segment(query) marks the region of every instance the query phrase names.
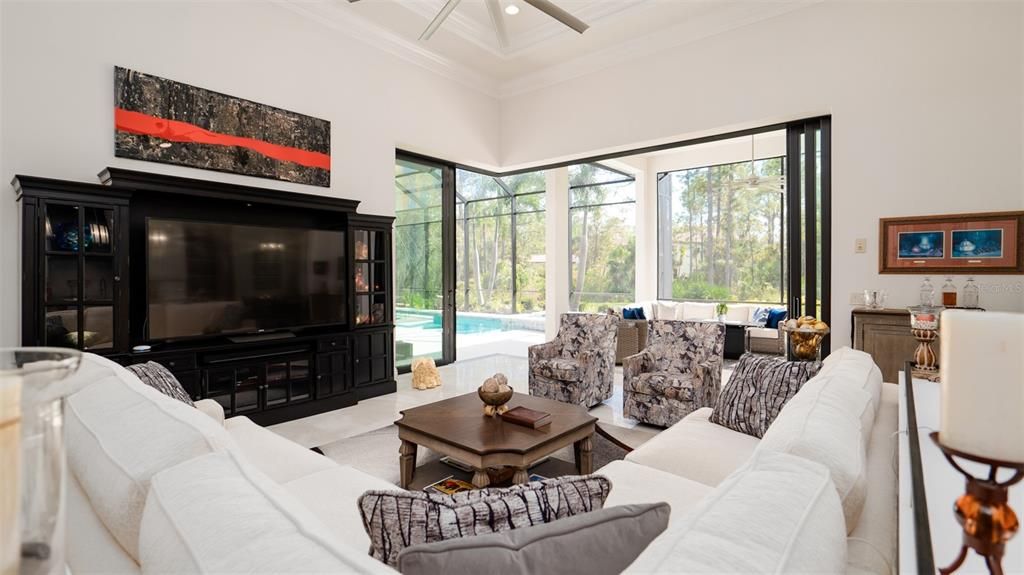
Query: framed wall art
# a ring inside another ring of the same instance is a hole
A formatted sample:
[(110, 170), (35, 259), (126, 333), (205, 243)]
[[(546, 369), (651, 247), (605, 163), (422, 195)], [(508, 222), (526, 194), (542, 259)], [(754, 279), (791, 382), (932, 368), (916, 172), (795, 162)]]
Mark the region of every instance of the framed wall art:
[(991, 212), (929, 216), (885, 218), (880, 220), (879, 237), (879, 273), (955, 273), (1024, 274), (1024, 212)]
[(331, 163), (331, 125), (329, 121), (116, 66), (114, 77), (115, 101), (115, 156), (287, 181), (325, 187), (330, 187)]

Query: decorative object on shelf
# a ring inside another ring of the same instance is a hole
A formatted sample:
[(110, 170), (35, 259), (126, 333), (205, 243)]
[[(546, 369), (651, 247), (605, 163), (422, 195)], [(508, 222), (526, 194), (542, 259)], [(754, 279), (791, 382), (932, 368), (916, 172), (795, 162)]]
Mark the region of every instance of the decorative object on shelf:
[(65, 571), (63, 542), (66, 512), (63, 508), (66, 476), (63, 419), (63, 398), (75, 391), (75, 381), (69, 378), (79, 367), (81, 356), (77, 351), (49, 348), (0, 349), (0, 464), (0, 573), (19, 573), (27, 573), (61, 573)]
[[(941, 423), (939, 432), (930, 434), (951, 465), (966, 478), (966, 493), (958, 498), (954, 507), (957, 520), (963, 529), (963, 543), (952, 564), (939, 571), (944, 575), (952, 573), (960, 567), (971, 549), (984, 558), (990, 574), (1002, 574), (1001, 561), (1008, 543), (1019, 527), (1016, 515), (1007, 503), (1009, 487), (1024, 479), (1024, 420), (1020, 416), (1024, 408), (1024, 365), (1020, 353), (1024, 346), (1024, 314), (1004, 313), (979, 313), (962, 310), (947, 310), (942, 315)], [(975, 475), (959, 463), (960, 458), (990, 468), (985, 474)]]
[(724, 303), (718, 303), (715, 308), (715, 312), (718, 318), (718, 322), (725, 322), (728, 311), (728, 305)]
[(433, 359), (429, 357), (421, 357), (413, 360), (411, 365), (412, 379), (412, 388), (420, 390), (429, 389), (441, 386), (442, 382), (440, 375)]
[(864, 297), (864, 305), (870, 309), (880, 309), (884, 308), (885, 303), (887, 296), (887, 292), (883, 290), (869, 290), (867, 289), (863, 291)]
[(115, 111), (115, 156), (287, 181), (330, 188), (331, 159), (330, 122), (324, 120), (116, 66), (114, 71)]
[(364, 274), (362, 267), (358, 266), (357, 265), (354, 280), (357, 293), (358, 292), (365, 292), (369, 290), (369, 287)]
[(355, 245), (355, 258), (357, 259), (364, 260), (369, 259), (369, 255), (368, 246), (366, 242), (361, 240), (356, 240)]
[(957, 289), (951, 277), (947, 277), (942, 289), (942, 305), (945, 307), (957, 307)]
[(914, 354), (915, 368), (925, 372), (935, 372), (938, 368), (936, 355), (931, 343), (938, 338), (939, 320), (939, 315), (944, 308), (932, 306), (916, 306), (907, 308), (910, 313), (911, 333), (919, 342)]
[(925, 277), (921, 285), (920, 290), (919, 305), (924, 306), (933, 306), (935, 303), (935, 289), (929, 277)]
[(980, 289), (973, 277), (968, 277), (967, 281), (963, 289), (962, 307), (970, 309), (976, 309), (980, 308)]
[(884, 218), (880, 220), (880, 232), (879, 273), (932, 273), (936, 272), (961, 273), (968, 271), (992, 273), (1024, 274), (1024, 211), (972, 213), (931, 216)]
[(805, 361), (815, 360), (819, 358), (821, 344), (825, 336), (830, 333), (830, 328), (826, 323), (817, 319), (813, 316), (806, 315), (796, 319), (790, 319), (780, 325), (780, 329), (787, 333), (790, 346), (790, 353), (794, 358)]
[(478, 395), (485, 405), (484, 410), (484, 416), (499, 416), (509, 410), (506, 404), (509, 402), (513, 395), (513, 389), (508, 384), (506, 376), (500, 373), (496, 373), (491, 377), (484, 381), (478, 390)]

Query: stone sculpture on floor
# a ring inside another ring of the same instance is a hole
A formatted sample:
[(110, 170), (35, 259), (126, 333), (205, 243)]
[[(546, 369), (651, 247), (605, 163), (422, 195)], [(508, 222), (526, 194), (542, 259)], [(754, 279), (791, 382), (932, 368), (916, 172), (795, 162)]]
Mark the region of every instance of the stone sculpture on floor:
[(411, 369), (412, 373), (412, 385), (414, 389), (423, 390), (441, 386), (442, 381), (440, 375), (433, 359), (428, 357), (421, 357), (413, 360)]

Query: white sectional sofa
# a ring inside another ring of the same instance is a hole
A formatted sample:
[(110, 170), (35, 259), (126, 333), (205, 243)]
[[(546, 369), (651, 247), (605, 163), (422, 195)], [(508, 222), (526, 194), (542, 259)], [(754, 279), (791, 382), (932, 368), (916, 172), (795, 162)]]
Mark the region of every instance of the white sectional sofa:
[[(356, 499), (368, 489), (397, 489), (394, 485), (334, 462), (239, 417), (228, 419), (214, 402), (198, 401), (196, 410), (143, 385), (132, 373), (105, 359), (88, 354), (78, 375), (89, 385), (68, 400), (66, 416), (69, 449), (68, 560), (71, 573), (259, 572), (394, 572), (367, 555), (369, 544), (357, 508)], [(882, 385), (879, 371), (865, 354), (844, 348), (831, 356), (820, 374), (793, 398), (761, 441), (709, 422), (710, 409), (698, 410), (627, 456), (597, 471), (614, 482), (606, 506), (665, 501), (672, 505), (670, 525), (632, 564), (630, 572), (742, 571), (893, 572), (896, 544), (896, 478), (891, 462), (897, 416), (896, 385)], [(852, 453), (824, 463), (813, 461), (822, 454)]]

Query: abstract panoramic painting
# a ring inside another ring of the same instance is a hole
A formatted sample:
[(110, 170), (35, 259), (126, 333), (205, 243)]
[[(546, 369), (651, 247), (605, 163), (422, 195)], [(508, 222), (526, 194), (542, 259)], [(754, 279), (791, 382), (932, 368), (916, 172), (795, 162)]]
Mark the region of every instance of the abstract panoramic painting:
[(330, 122), (324, 120), (115, 66), (115, 156), (120, 157), (179, 165), (326, 187), (330, 187)]

